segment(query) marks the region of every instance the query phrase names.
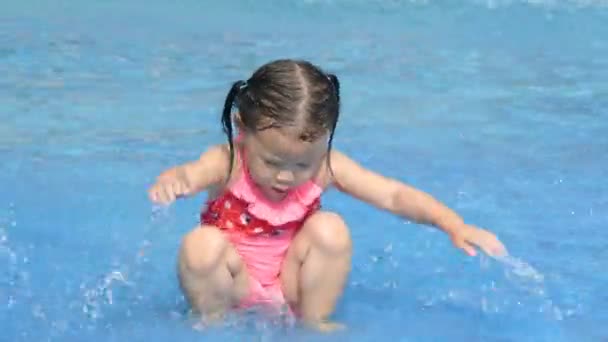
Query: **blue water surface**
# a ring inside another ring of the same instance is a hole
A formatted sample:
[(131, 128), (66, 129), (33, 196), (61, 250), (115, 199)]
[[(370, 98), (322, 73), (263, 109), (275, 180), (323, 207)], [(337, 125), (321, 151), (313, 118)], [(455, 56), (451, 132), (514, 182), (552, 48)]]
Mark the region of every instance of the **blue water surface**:
[[(600, 341), (608, 339), (607, 249), (608, 170), (608, 4), (603, 0), (482, 1), (318, 0), (200, 2), (196, 1), (3, 1), (0, 18), (0, 341), (174, 341), (215, 340), (222, 341), (327, 340), (376, 341), (387, 338), (397, 341)], [(442, 232), (403, 220), (335, 192), (326, 194), (323, 205), (342, 214), (351, 227), (355, 250), (351, 279), (334, 318), (347, 324), (349, 329), (327, 337), (262, 316), (242, 315), (230, 318), (224, 326), (201, 331), (184, 312), (187, 308), (176, 284), (175, 257), (182, 235), (195, 226), (204, 193), (165, 209), (152, 206), (145, 191), (162, 169), (197, 157), (207, 145), (224, 141), (218, 117), (230, 82), (247, 77), (256, 67), (272, 59), (287, 57), (307, 58), (341, 77), (343, 110), (335, 145), (368, 167), (421, 188), (457, 210), (469, 222), (495, 231), (511, 251), (511, 257), (499, 261), (483, 256), (471, 258), (456, 250)]]

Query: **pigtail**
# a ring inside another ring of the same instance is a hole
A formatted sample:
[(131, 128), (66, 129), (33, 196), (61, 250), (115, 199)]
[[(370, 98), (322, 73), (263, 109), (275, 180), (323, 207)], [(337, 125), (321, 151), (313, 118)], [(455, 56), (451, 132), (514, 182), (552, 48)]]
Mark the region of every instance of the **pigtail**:
[(331, 130), (330, 133), (330, 139), (329, 144), (331, 148), (331, 143), (333, 139), (334, 132), (336, 128), (339, 117), (340, 111), (340, 84), (338, 79), (336, 75), (332, 74), (327, 75), (328, 79), (332, 82), (333, 88), (335, 92), (337, 103), (337, 109), (336, 113), (335, 118), (331, 124), (332, 124)]
[[(335, 93), (337, 104), (336, 112), (335, 117), (331, 125), (330, 134), (328, 144), (328, 151), (331, 151), (333, 139), (335, 131), (339, 117), (340, 111), (340, 84), (338, 79), (335, 74), (328, 74), (327, 77), (332, 84), (333, 85), (333, 89)], [(333, 170), (331, 167), (331, 163), (330, 152), (327, 156), (328, 168), (333, 178), (334, 176)]]
[(333, 85), (336, 95), (338, 104), (340, 104), (340, 84), (338, 79), (336, 75), (332, 74), (328, 74), (328, 76), (327, 76)]
[(233, 168), (234, 156), (233, 131), (232, 118), (232, 110), (236, 97), (247, 82), (240, 80), (235, 82), (234, 82), (227, 95), (225, 102), (221, 119), (223, 130), (227, 136), (228, 142), (229, 143), (230, 157), (229, 176), (231, 173)]

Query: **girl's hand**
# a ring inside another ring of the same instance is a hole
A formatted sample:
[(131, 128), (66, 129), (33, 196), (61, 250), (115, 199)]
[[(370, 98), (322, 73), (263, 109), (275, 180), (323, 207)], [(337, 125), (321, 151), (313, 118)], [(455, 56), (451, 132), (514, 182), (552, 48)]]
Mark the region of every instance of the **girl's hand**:
[(199, 158), (171, 168), (161, 173), (156, 182), (148, 191), (150, 199), (155, 203), (169, 204), (179, 197), (193, 195), (201, 191), (207, 190), (211, 186), (217, 184), (223, 184), (227, 181), (226, 177), (229, 173), (230, 161), (230, 154), (227, 146), (223, 144), (209, 147)]
[(449, 235), (452, 242), (456, 247), (464, 250), (469, 256), (475, 256), (476, 254), (475, 246), (480, 248), (487, 254), (494, 257), (501, 256), (505, 256), (507, 253), (505, 246), (501, 243), (495, 235), (490, 232), (474, 226), (465, 224), (464, 223), (456, 229), (452, 229)]
[(170, 175), (160, 177), (156, 183), (149, 190), (149, 197), (153, 202), (165, 205), (171, 204), (176, 199), (180, 197), (189, 195), (191, 192), (191, 188), (183, 172), (177, 172)]

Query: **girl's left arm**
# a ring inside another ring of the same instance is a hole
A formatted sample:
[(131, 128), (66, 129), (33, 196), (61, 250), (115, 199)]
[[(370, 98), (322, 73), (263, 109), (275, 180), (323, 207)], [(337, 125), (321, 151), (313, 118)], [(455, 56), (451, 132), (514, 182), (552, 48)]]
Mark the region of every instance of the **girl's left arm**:
[(475, 255), (475, 250), (470, 244), (477, 245), (489, 254), (503, 254), (504, 247), (493, 234), (482, 229), (465, 224), (462, 218), (455, 212), (428, 194), (395, 179), (389, 178), (367, 169), (340, 152), (331, 151), (331, 167), (334, 175), (332, 182), (338, 189), (374, 206), (422, 224), (435, 226), (447, 233), (457, 247), (461, 248), (471, 255)]

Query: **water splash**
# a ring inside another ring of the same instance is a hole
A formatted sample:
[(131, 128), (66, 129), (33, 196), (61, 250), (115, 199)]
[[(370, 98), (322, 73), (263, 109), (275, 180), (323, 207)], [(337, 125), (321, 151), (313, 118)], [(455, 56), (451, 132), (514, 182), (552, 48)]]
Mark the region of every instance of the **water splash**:
[[(518, 289), (523, 292), (524, 296), (518, 296), (512, 300), (508, 298), (502, 298), (502, 304), (507, 307), (513, 304), (517, 306), (524, 306), (529, 299), (533, 302), (540, 301), (537, 305), (537, 312), (548, 315), (548, 318), (559, 321), (563, 320), (564, 316), (561, 309), (555, 304), (546, 291), (544, 275), (526, 262), (513, 256), (508, 255), (501, 257), (494, 258), (505, 267), (504, 271), (504, 275), (507, 281)], [(485, 285), (481, 287), (484, 294), (481, 301), (481, 305), (484, 312), (495, 312), (499, 311), (499, 306), (490, 304), (488, 293), (495, 292), (499, 289), (496, 282), (492, 281), (490, 286)], [(482, 259), (482, 264), (486, 262)]]
[[(126, 287), (133, 291), (137, 291), (137, 282), (141, 274), (140, 270), (148, 261), (148, 255), (152, 245), (149, 236), (153, 233), (157, 235), (160, 228), (170, 226), (165, 221), (173, 215), (169, 215), (168, 208), (159, 206), (153, 208), (148, 225), (144, 231), (143, 238), (140, 244), (136, 249), (132, 261), (116, 260), (116, 267), (105, 274), (91, 286), (84, 282), (79, 286), (82, 293), (83, 300), (81, 307), (82, 312), (90, 319), (94, 321), (103, 317), (104, 307), (109, 305), (110, 306), (115, 304), (115, 291), (122, 287)], [(140, 298), (136, 292), (135, 297)]]
[(522, 260), (509, 255), (502, 257), (495, 258), (509, 268), (505, 271), (505, 275), (510, 279), (524, 280), (529, 281), (535, 284), (541, 284), (544, 280), (544, 276), (532, 266)]
[(15, 206), (12, 202), (9, 206), (8, 211), (5, 215), (0, 216), (0, 261), (4, 264), (3, 271), (0, 278), (0, 289), (4, 289), (0, 293), (0, 299), (7, 308), (11, 309), (20, 302), (22, 296), (29, 296), (30, 287), (28, 285), (29, 277), (29, 273), (23, 270), (20, 265), (30, 262), (26, 256), (20, 258), (18, 253), (11, 245), (9, 237), (11, 231), (17, 227), (17, 222), (15, 216)]
[(115, 283), (128, 286), (133, 287), (135, 283), (128, 281), (122, 273), (118, 271), (112, 271), (103, 277), (94, 287), (90, 288), (83, 284), (81, 284), (81, 290), (83, 290), (84, 302), (82, 310), (88, 317), (94, 320), (102, 317), (102, 305), (110, 305), (114, 304), (113, 289), (115, 287)]

